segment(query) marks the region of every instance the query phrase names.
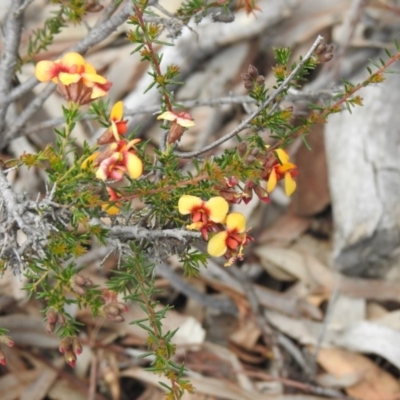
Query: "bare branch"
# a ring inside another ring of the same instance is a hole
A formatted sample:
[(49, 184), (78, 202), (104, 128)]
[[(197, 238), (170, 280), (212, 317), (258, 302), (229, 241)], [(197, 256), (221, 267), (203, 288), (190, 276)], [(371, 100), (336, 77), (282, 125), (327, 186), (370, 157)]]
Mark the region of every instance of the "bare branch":
[(230, 132), (222, 137), (211, 144), (207, 146), (202, 149), (190, 152), (174, 152), (177, 157), (184, 158), (192, 158), (200, 155), (213, 149), (236, 135), (249, 126), (250, 122), (263, 110), (277, 99), (278, 95), (284, 91), (287, 87), (291, 80), (293, 80), (299, 71), (303, 66), (312, 56), (316, 48), (323, 40), (323, 36), (318, 36), (314, 43), (304, 57), (298, 64), (292, 72), (277, 89), (272, 96), (267, 99), (261, 106), (248, 117), (243, 121), (234, 129)]
[[(6, 99), (11, 89), (14, 75), (18, 60), (18, 52), (21, 36), (23, 20), (23, 14), (15, 12), (22, 6), (24, 0), (15, 0), (12, 4), (8, 13), (4, 29), (4, 37), (3, 41), (4, 47), (2, 57), (0, 63), (0, 99)], [(8, 107), (7, 105), (0, 109), (0, 131), (3, 131)]]

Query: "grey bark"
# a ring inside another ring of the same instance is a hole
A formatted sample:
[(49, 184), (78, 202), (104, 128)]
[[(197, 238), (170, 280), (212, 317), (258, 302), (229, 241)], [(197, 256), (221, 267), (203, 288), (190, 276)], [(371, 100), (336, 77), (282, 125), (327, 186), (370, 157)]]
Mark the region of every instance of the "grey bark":
[[(400, 247), (400, 116), (399, 107), (400, 67), (397, 63), (393, 69), (398, 73), (386, 75), (386, 82), (376, 85), (370, 85), (361, 91), (361, 95), (364, 99), (364, 107), (357, 107), (351, 115), (347, 111), (331, 116), (325, 130), (325, 134), (334, 222), (334, 260), (339, 269), (351, 275), (364, 276), (382, 276), (395, 261)], [(366, 72), (362, 71), (350, 79), (354, 82), (359, 82), (366, 78)]]

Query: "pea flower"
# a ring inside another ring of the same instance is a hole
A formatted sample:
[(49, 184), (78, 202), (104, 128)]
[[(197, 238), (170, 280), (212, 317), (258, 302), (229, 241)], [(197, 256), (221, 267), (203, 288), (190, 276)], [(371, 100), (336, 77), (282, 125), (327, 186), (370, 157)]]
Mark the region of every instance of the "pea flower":
[(285, 151), (281, 149), (277, 149), (275, 152), (276, 159), (267, 174), (266, 178), (267, 182), (267, 186), (266, 188), (268, 193), (272, 192), (275, 188), (278, 181), (284, 179), (285, 187), (285, 192), (288, 197), (295, 191), (296, 187), (296, 183), (293, 178), (293, 177), (297, 175), (297, 166), (289, 161), (289, 155)]
[(179, 199), (178, 206), (178, 210), (182, 215), (186, 215), (190, 214), (193, 222), (185, 228), (192, 230), (197, 230), (201, 231), (204, 239), (207, 240), (209, 231), (213, 229), (215, 223), (222, 223), (224, 220), (229, 210), (229, 205), (227, 201), (220, 196), (212, 197), (207, 202), (198, 197), (190, 195), (184, 195)]
[(120, 211), (120, 204), (118, 201), (121, 197), (118, 193), (111, 188), (110, 187), (106, 187), (106, 189), (108, 193), (110, 198), (110, 202), (114, 202), (114, 204), (112, 204), (106, 203), (102, 205), (102, 210), (109, 214), (110, 215), (117, 215)]
[(226, 230), (216, 233), (210, 240), (207, 247), (207, 251), (211, 256), (218, 257), (223, 256), (223, 255), (229, 259), (225, 266), (230, 266), (235, 260), (239, 259), (239, 260), (243, 259), (243, 248), (250, 240), (254, 240), (246, 234), (246, 220), (243, 214), (237, 212), (233, 212), (228, 215), (225, 222)]
[(123, 102), (119, 101), (112, 107), (110, 117), (110, 121), (111, 125), (103, 135), (98, 139), (97, 143), (100, 145), (112, 143), (114, 141), (120, 141), (120, 135), (124, 135), (127, 131), (127, 120), (123, 120)]
[(108, 148), (102, 153), (99, 156), (96, 160), (98, 164), (98, 168), (96, 172), (96, 177), (99, 179), (104, 181), (108, 179), (119, 181), (123, 178), (125, 171), (133, 179), (137, 179), (142, 175), (143, 169), (143, 165), (140, 159), (132, 148), (141, 139), (135, 139), (129, 142), (123, 140), (110, 144)]
[(106, 95), (112, 84), (104, 77), (97, 74), (95, 69), (91, 64), (87, 63), (83, 57), (77, 53), (71, 52), (65, 54), (62, 58), (54, 61), (44, 60), (40, 61), (36, 66), (35, 71), (35, 75), (38, 80), (42, 82), (47, 82), (51, 81), (58, 85), (58, 89), (62, 96), (67, 100), (81, 105), (86, 104), (97, 98)]
[(158, 120), (163, 119), (171, 122), (170, 130), (168, 137), (168, 143), (173, 143), (180, 139), (185, 129), (194, 126), (195, 124), (191, 116), (188, 112), (184, 111), (176, 112), (166, 111), (157, 117)]

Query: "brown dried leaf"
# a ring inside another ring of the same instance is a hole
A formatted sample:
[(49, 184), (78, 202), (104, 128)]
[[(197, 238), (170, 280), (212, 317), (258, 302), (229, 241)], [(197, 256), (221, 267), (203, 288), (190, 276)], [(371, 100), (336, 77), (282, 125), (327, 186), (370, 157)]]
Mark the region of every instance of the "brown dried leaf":
[(356, 384), (346, 389), (349, 396), (364, 400), (381, 400), (390, 397), (400, 391), (400, 385), (393, 376), (381, 369), (373, 362), (365, 356), (357, 354), (341, 349), (320, 349), (318, 355), (317, 359), (320, 365), (328, 372), (339, 378), (348, 375), (353, 375), (359, 379)]

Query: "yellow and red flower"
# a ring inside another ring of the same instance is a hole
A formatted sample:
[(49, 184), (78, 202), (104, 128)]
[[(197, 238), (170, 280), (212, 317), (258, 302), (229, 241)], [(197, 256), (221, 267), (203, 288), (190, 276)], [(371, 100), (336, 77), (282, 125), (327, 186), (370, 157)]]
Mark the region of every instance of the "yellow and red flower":
[(163, 119), (171, 122), (170, 130), (168, 137), (168, 143), (173, 143), (177, 141), (182, 135), (185, 130), (186, 129), (194, 126), (195, 124), (191, 116), (188, 112), (184, 111), (176, 112), (166, 111), (157, 117), (158, 120)]
[(120, 210), (120, 202), (118, 201), (121, 197), (116, 191), (109, 187), (105, 187), (109, 195), (109, 202), (103, 204), (102, 206), (102, 210), (106, 212), (107, 214), (111, 215), (115, 215), (119, 214)]
[(267, 181), (267, 185), (266, 189), (268, 193), (272, 192), (275, 188), (278, 181), (284, 179), (285, 187), (285, 192), (288, 197), (295, 191), (296, 187), (296, 183), (293, 178), (297, 175), (297, 166), (289, 161), (289, 155), (282, 149), (276, 149), (275, 152), (275, 159), (271, 166), (267, 166), (267, 172), (265, 178)]
[(95, 69), (91, 64), (87, 63), (83, 57), (77, 53), (72, 52), (64, 55), (61, 59), (53, 61), (45, 60), (40, 61), (36, 66), (35, 71), (35, 75), (38, 80), (42, 82), (47, 82), (51, 81), (57, 84), (60, 92), (67, 101), (71, 101), (81, 105), (86, 104), (95, 99), (106, 95), (111, 86), (111, 82), (107, 81), (105, 77), (97, 74)]
[(188, 225), (186, 229), (201, 231), (204, 239), (207, 240), (208, 236), (208, 232), (212, 230), (216, 223), (221, 223), (224, 221), (229, 209), (229, 204), (225, 199), (219, 196), (213, 197), (206, 201), (204, 201), (198, 197), (190, 195), (184, 195), (179, 199), (178, 206), (178, 210), (182, 215), (186, 215), (190, 214), (192, 219), (192, 224)]
[(127, 120), (123, 120), (123, 102), (119, 100), (112, 108), (110, 116), (110, 121), (111, 125), (103, 135), (98, 139), (97, 143), (100, 145), (112, 143), (114, 141), (120, 141), (120, 135), (124, 135), (127, 131)]
[(224, 256), (229, 259), (225, 266), (230, 266), (236, 260), (243, 260), (243, 248), (249, 241), (253, 240), (246, 232), (246, 220), (243, 214), (236, 212), (229, 214), (226, 218), (225, 224), (226, 226), (226, 230), (216, 233), (210, 240), (207, 247), (207, 250), (210, 255), (217, 257)]
[(140, 139), (135, 139), (129, 142), (123, 140), (110, 144), (108, 148), (95, 159), (98, 165), (96, 173), (97, 178), (104, 181), (109, 179), (118, 181), (122, 179), (126, 172), (132, 179), (137, 179), (142, 175), (143, 169), (143, 165), (141, 160), (136, 154), (135, 150), (132, 149), (134, 145), (140, 141)]

